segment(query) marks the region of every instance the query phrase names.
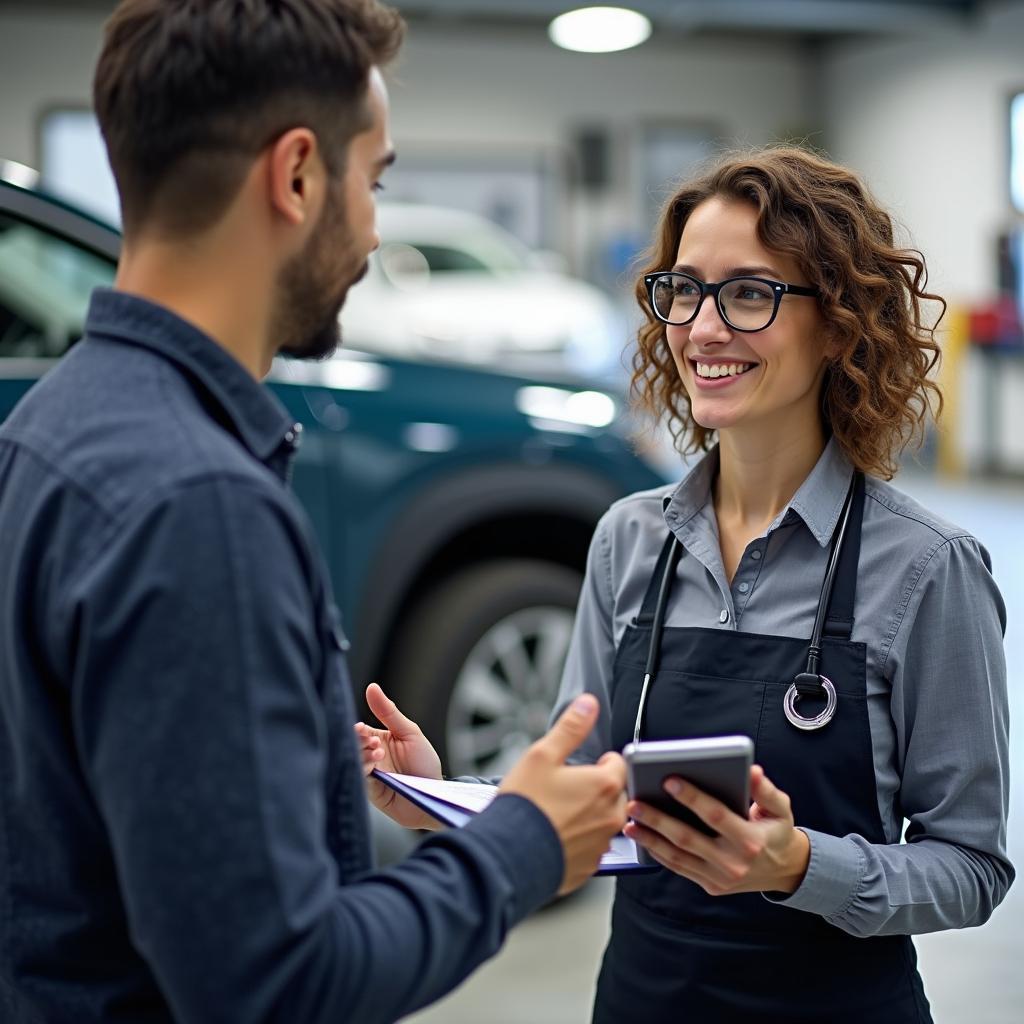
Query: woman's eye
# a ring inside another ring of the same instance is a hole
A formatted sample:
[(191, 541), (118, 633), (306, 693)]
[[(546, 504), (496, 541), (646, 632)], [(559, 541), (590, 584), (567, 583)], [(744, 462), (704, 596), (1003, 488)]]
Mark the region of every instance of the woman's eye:
[(385, 186), (380, 182), (375, 182), (372, 186), (372, 191), (379, 193), (385, 191)]

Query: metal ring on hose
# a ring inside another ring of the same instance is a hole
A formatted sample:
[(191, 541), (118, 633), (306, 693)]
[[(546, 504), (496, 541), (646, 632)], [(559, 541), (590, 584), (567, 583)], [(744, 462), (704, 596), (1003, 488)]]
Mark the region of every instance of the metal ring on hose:
[(790, 684), (784, 699), (784, 710), (786, 717), (791, 724), (797, 728), (806, 731), (817, 730), (828, 724), (834, 716), (837, 705), (837, 696), (835, 688), (830, 679), (822, 675), (819, 677), (827, 698), (825, 708), (816, 716), (809, 718), (802, 717), (796, 709), (796, 701), (799, 695), (796, 689), (795, 683)]

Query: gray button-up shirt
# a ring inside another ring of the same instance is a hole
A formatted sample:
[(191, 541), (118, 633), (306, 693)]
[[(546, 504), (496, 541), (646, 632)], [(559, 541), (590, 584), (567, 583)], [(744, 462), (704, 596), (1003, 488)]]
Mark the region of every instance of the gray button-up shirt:
[[(1005, 852), (1008, 799), (1008, 713), (1004, 651), (1005, 612), (986, 550), (964, 530), (945, 522), (885, 482), (867, 477), (853, 638), (867, 647), (867, 691), (878, 803), (887, 844), (871, 844), (859, 835), (833, 836), (808, 829), (811, 857), (803, 884), (782, 904), (817, 914), (853, 935), (908, 934), (982, 924), (1005, 895), (1015, 874)], [(633, 494), (613, 505), (596, 530), (556, 713), (583, 689), (597, 694), (604, 705), (600, 723), (579, 756), (590, 761), (610, 747), (610, 687), (615, 649), (640, 606), (668, 528), (684, 547), (664, 624), (810, 638), (832, 533), (841, 512), (853, 468), (831, 441), (810, 475), (764, 535), (749, 542), (730, 583), (723, 566), (711, 488), (718, 464), (717, 451), (704, 458), (678, 486)]]

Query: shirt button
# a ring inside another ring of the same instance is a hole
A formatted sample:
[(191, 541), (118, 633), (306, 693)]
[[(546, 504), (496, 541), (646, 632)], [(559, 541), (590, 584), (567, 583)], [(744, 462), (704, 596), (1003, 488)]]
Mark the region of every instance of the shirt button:
[(301, 423), (296, 422), (291, 429), (286, 432), (284, 436), (285, 442), (290, 446), (297, 448), (301, 442), (301, 438), (303, 427)]
[(760, 549), (756, 549), (751, 552), (751, 558), (755, 560), (760, 560), (762, 557), (762, 553)]
[(729, 620), (729, 614), (728, 610), (724, 609), (720, 612), (719, 618), (719, 622), (723, 624), (727, 623)]
[(738, 587), (739, 591), (744, 594), (748, 592), (750, 588), (750, 584), (747, 582), (741, 582)]

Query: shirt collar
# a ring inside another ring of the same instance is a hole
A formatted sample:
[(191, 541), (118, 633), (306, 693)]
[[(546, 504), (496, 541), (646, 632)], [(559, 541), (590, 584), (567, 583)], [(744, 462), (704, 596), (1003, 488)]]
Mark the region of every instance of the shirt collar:
[(801, 517), (821, 547), (828, 546), (840, 516), (849, 488), (853, 468), (833, 436), (829, 441), (814, 468), (775, 522), (780, 524), (790, 509)]
[[(830, 438), (816, 464), (796, 493), (769, 528), (769, 534), (794, 514), (798, 514), (822, 548), (829, 544), (846, 498), (853, 469), (835, 438)], [(679, 529), (708, 505), (711, 500), (711, 488), (719, 466), (719, 451), (716, 445), (697, 464), (672, 493), (665, 498), (665, 519), (671, 529)]]
[(674, 491), (664, 498), (664, 512), (666, 521), (671, 529), (677, 529), (683, 526), (702, 511), (711, 502), (711, 488), (719, 466), (719, 452), (716, 444), (691, 470)]
[(85, 326), (86, 335), (136, 345), (159, 354), (195, 379), (211, 396), (229, 420), (240, 440), (260, 462), (268, 463), (279, 450), (293, 424), (292, 419), (274, 395), (260, 383), (224, 348), (196, 327), (169, 310), (138, 296), (108, 288), (98, 288), (93, 292)]

